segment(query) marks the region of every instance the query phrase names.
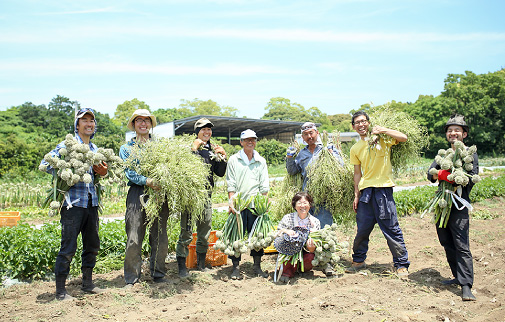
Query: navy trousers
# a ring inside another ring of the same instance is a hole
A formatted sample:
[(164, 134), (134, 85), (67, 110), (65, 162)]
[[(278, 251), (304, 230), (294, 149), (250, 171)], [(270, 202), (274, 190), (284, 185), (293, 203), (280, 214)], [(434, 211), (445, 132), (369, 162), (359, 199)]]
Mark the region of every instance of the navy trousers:
[(353, 261), (358, 262), (364, 262), (367, 256), (369, 237), (376, 223), (378, 224), (386, 240), (392, 255), (395, 268), (403, 267), (408, 268), (410, 264), (408, 260), (408, 253), (403, 238), (403, 234), (398, 222), (395, 202), (393, 198), (393, 188), (382, 188), (370, 187), (362, 190), (356, 215), (357, 225), (357, 232), (353, 246)]

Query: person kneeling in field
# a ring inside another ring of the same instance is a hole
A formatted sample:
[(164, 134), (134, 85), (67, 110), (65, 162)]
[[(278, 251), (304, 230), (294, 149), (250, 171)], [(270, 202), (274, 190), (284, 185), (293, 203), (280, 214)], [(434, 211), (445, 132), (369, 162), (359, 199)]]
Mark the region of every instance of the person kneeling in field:
[[(279, 223), (277, 228), (280, 232), (288, 234), (289, 236), (293, 236), (297, 233), (293, 229), (296, 227), (302, 227), (311, 232), (321, 229), (319, 220), (309, 213), (313, 200), (311, 196), (306, 192), (297, 192), (292, 199), (292, 206), (296, 211), (292, 213), (285, 215)], [(303, 251), (303, 259), (304, 272), (310, 271), (313, 267), (312, 262), (315, 256), (314, 253), (316, 246), (312, 239), (308, 238), (305, 243), (305, 248)], [(298, 264), (293, 265), (290, 263), (285, 263), (282, 274), (278, 281), (284, 283), (288, 283), (290, 278), (294, 277), (298, 268)], [(277, 250), (281, 253), (282, 249)]]
[[(90, 167), (87, 172), (91, 175), (91, 183), (81, 181), (70, 187), (60, 210), (62, 230), (61, 235), (61, 246), (55, 262), (56, 300), (73, 300), (74, 298), (67, 293), (65, 285), (70, 269), (70, 265), (77, 248), (77, 239), (81, 232), (83, 248), (81, 269), (82, 274), (82, 291), (89, 293), (100, 293), (104, 291), (95, 286), (92, 280), (92, 272), (96, 262), (96, 257), (100, 248), (99, 234), (98, 199), (97, 192), (93, 183), (96, 175), (106, 176), (108, 171), (107, 165), (104, 163)], [(97, 153), (97, 146), (90, 142), (96, 131), (96, 125), (94, 111), (90, 108), (83, 108), (77, 112), (74, 123), (75, 137), (79, 143), (89, 145), (89, 151)], [(49, 153), (53, 156), (60, 158), (60, 150), (67, 148), (64, 141), (59, 144)], [(43, 159), (40, 165), (47, 166), (46, 171), (52, 174), (55, 170)]]
[[(302, 190), (307, 191), (308, 175), (308, 171), (312, 163), (320, 156), (321, 152), (324, 148), (328, 149), (338, 162), (343, 166), (343, 161), (339, 151), (335, 146), (331, 144), (326, 147), (324, 147), (321, 141), (319, 132), (316, 126), (313, 122), (305, 122), (301, 127), (302, 138), (307, 145), (294, 157), (296, 150), (294, 147), (289, 147), (286, 152), (286, 167), (288, 174), (293, 175), (299, 173), (302, 175), (303, 181)], [(331, 226), (333, 223), (333, 214), (322, 204), (313, 205), (311, 201), (311, 214), (317, 218), (323, 228), (327, 225)], [(330, 276), (334, 275), (334, 270), (330, 263), (329, 263), (322, 269), (326, 276)]]

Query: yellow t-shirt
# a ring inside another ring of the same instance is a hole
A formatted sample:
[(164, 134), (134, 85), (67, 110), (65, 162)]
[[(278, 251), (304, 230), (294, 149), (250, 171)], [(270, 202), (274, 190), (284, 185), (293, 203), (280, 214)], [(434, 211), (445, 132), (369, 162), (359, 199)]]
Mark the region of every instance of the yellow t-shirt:
[(382, 139), (379, 141), (380, 145), (380, 150), (375, 147), (371, 148), (367, 141), (361, 140), (352, 146), (350, 153), (350, 163), (353, 165), (361, 165), (362, 176), (359, 185), (359, 190), (369, 187), (392, 187), (395, 185), (393, 180), (391, 160), (391, 146), (397, 144), (397, 141), (393, 138), (392, 143), (388, 144)]

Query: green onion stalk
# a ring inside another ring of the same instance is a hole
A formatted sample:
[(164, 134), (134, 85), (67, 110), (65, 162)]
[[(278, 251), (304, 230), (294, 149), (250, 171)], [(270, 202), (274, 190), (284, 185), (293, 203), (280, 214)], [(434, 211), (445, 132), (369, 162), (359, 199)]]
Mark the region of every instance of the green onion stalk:
[(279, 254), (277, 259), (278, 263), (285, 265), (289, 263), (294, 266), (300, 263), (300, 269), (303, 273), (304, 271), (303, 250), (303, 249), (299, 252), (292, 255), (280, 254)]
[[(92, 183), (92, 175), (88, 173), (93, 165), (98, 165), (105, 161), (108, 162), (108, 166), (113, 169), (110, 173), (110, 177), (115, 176), (114, 169), (122, 167), (122, 159), (114, 155), (113, 149), (98, 149), (97, 153), (90, 151), (89, 145), (79, 143), (72, 134), (67, 134), (64, 143), (65, 147), (59, 150), (59, 156), (54, 156), (48, 153), (43, 157), (47, 165), (41, 164), (38, 169), (45, 172), (50, 165), (54, 169), (51, 188), (47, 192), (47, 196), (45, 200), (42, 204), (42, 208), (50, 206), (50, 215), (56, 214), (62, 206), (65, 195), (71, 187), (80, 182), (88, 184)], [(99, 175), (95, 175), (95, 183), (98, 179)], [(97, 189), (97, 193), (100, 193), (101, 189)]]
[[(418, 157), (423, 149), (429, 146), (428, 134), (426, 128), (420, 125), (418, 121), (404, 112), (392, 110), (390, 102), (381, 106), (375, 107), (369, 116), (371, 123), (369, 129), (372, 130), (374, 126), (379, 126), (384, 127), (398, 131), (407, 135), (408, 138), (406, 142), (401, 142), (390, 147), (386, 153), (390, 153), (392, 169), (396, 175), (401, 171), (406, 169), (409, 161)], [(370, 147), (370, 151), (376, 151), (380, 149), (379, 140), (382, 139), (386, 144), (391, 143), (395, 139), (385, 134), (374, 135), (370, 134), (367, 139)]]
[(248, 251), (248, 244), (245, 239), (241, 212), (247, 208), (253, 199), (252, 196), (246, 200), (242, 199), (240, 193), (236, 193), (232, 198), (233, 207), (236, 213), (231, 212), (228, 217), (221, 231), (216, 231), (216, 236), (219, 238), (214, 245), (214, 249), (223, 251), (226, 255), (231, 256), (238, 257)]
[[(453, 199), (458, 199), (464, 206), (466, 201), (461, 198), (462, 187), (466, 186), (470, 180), (474, 183), (478, 183), (481, 179), (478, 174), (470, 175), (469, 172), (473, 170), (473, 155), (477, 150), (475, 144), (467, 149), (461, 140), (454, 143), (454, 149), (450, 148), (446, 150), (440, 149), (434, 161), (441, 167), (441, 169), (450, 171), (452, 173), (446, 178), (450, 181), (455, 181), (454, 185), (444, 180), (441, 180), (438, 189), (435, 193), (435, 196), (427, 203), (421, 216), (422, 217), (428, 212), (434, 212), (433, 221), (438, 224), (440, 228), (446, 228), (449, 219), (450, 213), (453, 203)], [(438, 174), (439, 169), (431, 168), (429, 172), (432, 175)]]
[(323, 206), (331, 212), (336, 223), (343, 224), (350, 224), (354, 222), (355, 218), (355, 214), (352, 208), (352, 204), (354, 199), (354, 192), (353, 169), (347, 157), (341, 154), (341, 160), (338, 159), (325, 147), (330, 143), (337, 147), (338, 151), (339, 144), (338, 133), (334, 133), (333, 138), (329, 139), (328, 134), (324, 131), (320, 134), (323, 145), (323, 148), (317, 158), (308, 166), (307, 173), (308, 180), (307, 183), (307, 192), (314, 198), (314, 205)]
[(259, 194), (254, 197), (253, 202), (255, 209), (249, 209), (258, 216), (253, 226), (252, 231), (249, 235), (248, 245), (250, 249), (253, 249), (257, 251), (270, 246), (275, 237), (276, 233), (274, 226), (269, 216), (270, 203), (267, 196)]
[(125, 166), (148, 178), (152, 178), (159, 188), (158, 190), (146, 186), (145, 194), (141, 195), (140, 199), (147, 216), (147, 222), (149, 226), (159, 218), (159, 213), (164, 203), (167, 203), (170, 214), (190, 213), (193, 221), (201, 218), (205, 205), (209, 198), (207, 189), (209, 184), (207, 178), (210, 166), (202, 162), (200, 157), (191, 151), (191, 145), (194, 140), (195, 135), (184, 135), (171, 138), (155, 138), (142, 144), (132, 145), (130, 155), (125, 161)]

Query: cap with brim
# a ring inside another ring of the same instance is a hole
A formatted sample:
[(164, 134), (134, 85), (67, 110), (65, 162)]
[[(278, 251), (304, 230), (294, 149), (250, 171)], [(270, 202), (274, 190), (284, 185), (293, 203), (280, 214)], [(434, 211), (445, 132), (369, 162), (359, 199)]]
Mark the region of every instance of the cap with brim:
[(257, 138), (257, 136), (255, 132), (252, 130), (248, 129), (242, 132), (241, 131), (240, 139), (242, 140), (248, 138)]
[(194, 126), (194, 130), (196, 130), (198, 128), (208, 127), (212, 127), (214, 126), (212, 122), (206, 118), (201, 118), (195, 122)]
[(76, 120), (82, 118), (84, 115), (89, 114), (90, 114), (95, 118), (94, 112), (93, 109), (89, 108), (83, 108), (76, 112), (75, 118)]
[(463, 115), (455, 114), (451, 116), (444, 127), (444, 132), (447, 132), (448, 127), (452, 125), (454, 125), (461, 126), (465, 132), (469, 133), (469, 128), (464, 119), (464, 117)]
[(83, 117), (84, 115), (89, 114), (95, 119), (95, 127), (94, 132), (91, 136), (90, 138), (93, 138), (98, 128), (98, 123), (97, 125), (96, 119), (94, 114), (94, 110), (90, 108), (82, 108), (75, 114), (74, 125), (74, 132), (77, 133), (78, 133), (77, 124), (79, 119)]
[(297, 226), (291, 229), (298, 233), (294, 236), (291, 236), (285, 233), (278, 237), (274, 241), (274, 246), (277, 251), (282, 254), (289, 255), (293, 255), (301, 251), (307, 240), (310, 231), (306, 228)]
[(305, 122), (301, 127), (301, 133), (302, 133), (309, 130), (316, 130), (317, 132), (317, 128), (315, 124), (316, 123), (311, 122)]
[(142, 117), (149, 117), (151, 120), (152, 128), (153, 128), (157, 125), (156, 118), (155, 116), (151, 114), (149, 110), (145, 109), (137, 109), (132, 115), (129, 120), (127, 124), (128, 129), (132, 130), (130, 131), (135, 131), (134, 124), (133, 126), (133, 122), (137, 117), (141, 116)]

